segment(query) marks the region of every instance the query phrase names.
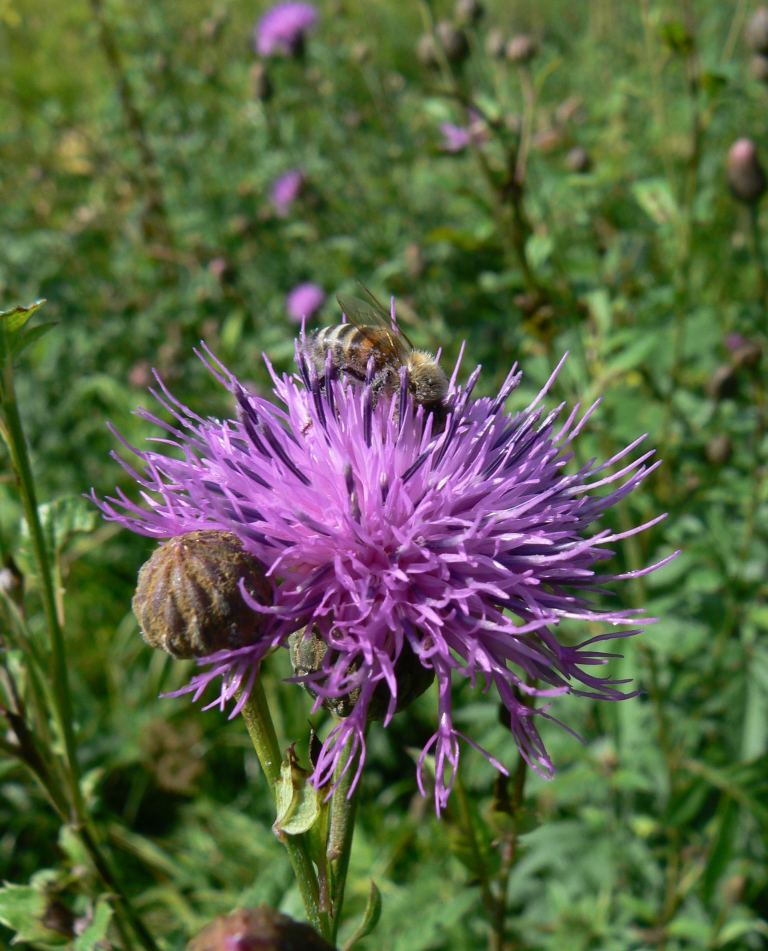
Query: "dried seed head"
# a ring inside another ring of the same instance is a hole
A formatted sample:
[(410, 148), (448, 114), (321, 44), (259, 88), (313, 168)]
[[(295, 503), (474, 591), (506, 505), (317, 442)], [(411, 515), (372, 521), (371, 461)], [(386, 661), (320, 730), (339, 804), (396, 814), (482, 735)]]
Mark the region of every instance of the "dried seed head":
[(223, 649), (235, 649), (257, 642), (264, 630), (265, 615), (253, 611), (244, 601), (240, 588), (241, 579), (253, 600), (267, 604), (271, 603), (271, 587), (259, 562), (246, 552), (237, 537), (225, 531), (198, 531), (180, 535), (162, 544), (141, 568), (132, 605), (146, 642), (178, 658), (202, 657)]
[(750, 138), (741, 138), (734, 143), (729, 150), (727, 158), (727, 177), (730, 188), (735, 198), (747, 204), (752, 205), (757, 203), (765, 192), (766, 186), (766, 177), (758, 156), (755, 143)]
[(506, 57), (510, 62), (518, 64), (525, 64), (531, 61), (538, 51), (538, 44), (534, 37), (528, 34), (517, 34), (510, 39), (506, 45), (505, 52)]
[[(406, 642), (395, 666), (398, 693), (396, 710), (401, 712), (429, 688), (434, 678), (433, 671), (422, 666)], [(302, 677), (322, 669), (329, 646), (314, 632), (307, 634), (306, 629), (293, 634), (289, 639), (289, 648), (291, 663), (296, 675)], [(360, 695), (360, 689), (355, 689), (347, 696), (325, 698), (322, 705), (337, 717), (346, 718), (352, 713)], [(387, 688), (382, 684), (374, 692), (368, 711), (368, 720), (381, 720), (385, 716), (389, 698)], [(309, 684), (306, 689), (313, 696), (317, 695)]]
[(444, 49), (446, 58), (452, 63), (462, 63), (470, 53), (469, 43), (466, 34), (452, 23), (448, 21), (442, 21), (436, 25), (437, 36)]
[(252, 909), (242, 909), (216, 919), (187, 944), (187, 951), (298, 951), (333, 951), (332, 947), (308, 925), (294, 920), (265, 906)]
[(745, 40), (747, 45), (753, 52), (762, 53), (768, 53), (768, 7), (760, 7), (755, 12), (748, 22), (745, 31)]

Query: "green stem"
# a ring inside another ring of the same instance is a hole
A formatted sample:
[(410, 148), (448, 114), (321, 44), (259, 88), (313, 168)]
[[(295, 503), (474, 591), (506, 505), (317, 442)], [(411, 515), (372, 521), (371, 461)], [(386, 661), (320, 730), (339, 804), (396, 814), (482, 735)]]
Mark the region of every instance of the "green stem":
[(755, 203), (750, 206), (749, 212), (753, 251), (758, 270), (758, 284), (760, 300), (764, 307), (768, 304), (768, 269), (766, 265), (766, 261), (759, 218), (759, 205)]
[[(242, 716), (274, 800), (277, 782), (280, 778), (281, 754), (277, 737), (260, 677), (256, 676), (248, 698), (242, 709)], [(329, 938), (331, 927), (327, 913), (321, 909), (317, 877), (303, 836), (286, 835), (282, 841), (286, 847), (307, 915), (313, 927), (324, 937)]]
[[(454, 789), (459, 811), (459, 820), (466, 837), (468, 845), (472, 855), (473, 866), (479, 882), (483, 906), (490, 920), (495, 922), (497, 913), (497, 903), (490, 886), (486, 865), (478, 840), (474, 821), (472, 815), (468, 795), (460, 774), (457, 776)], [(497, 941), (498, 934), (494, 928), (491, 937), (491, 945), (492, 951), (501, 951), (502, 947)]]
[(347, 875), (354, 832), (357, 798), (354, 793), (350, 797), (350, 790), (355, 774), (354, 764), (351, 760), (351, 751), (338, 764), (334, 778), (337, 785), (332, 797), (330, 822), (327, 851), (327, 856), (331, 864), (332, 910), (332, 940), (335, 944), (340, 923)]
[[(157, 947), (125, 894), (118, 886), (116, 879), (98, 845), (96, 835), (82, 797), (78, 764), (63, 631), (58, 612), (54, 577), (38, 510), (37, 496), (27, 443), (16, 396), (11, 349), (6, 338), (3, 349), (5, 360), (2, 369), (2, 389), (1, 396), (4, 431), (31, 541), (41, 592), (41, 597), (49, 635), (50, 655), (48, 670), (52, 713), (64, 752), (65, 770), (70, 799), (68, 819), (77, 830), (93, 862), (94, 868), (104, 884), (115, 895), (118, 907), (130, 924), (146, 951), (156, 951)], [(121, 921), (118, 928), (125, 937), (126, 933)], [(130, 941), (126, 939), (126, 946), (130, 947)], [(7, 333), (4, 326), (0, 332)]]

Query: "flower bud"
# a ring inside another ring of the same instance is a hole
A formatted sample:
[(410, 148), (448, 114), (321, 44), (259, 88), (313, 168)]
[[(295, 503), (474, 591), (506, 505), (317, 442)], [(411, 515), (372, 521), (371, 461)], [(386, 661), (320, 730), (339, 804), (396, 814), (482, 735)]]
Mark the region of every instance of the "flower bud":
[(420, 37), (417, 47), (417, 57), (422, 66), (429, 68), (436, 68), (439, 64), (434, 37), (430, 34), (425, 34)]
[(255, 99), (261, 102), (267, 102), (273, 97), (273, 88), (266, 65), (261, 62), (255, 62), (251, 68), (250, 73), (253, 95)]
[(731, 350), (731, 355), (732, 363), (737, 368), (742, 368), (753, 369), (759, 366), (762, 356), (762, 349), (760, 343), (754, 340), (745, 340)]
[(738, 381), (736, 375), (732, 366), (724, 364), (716, 368), (708, 382), (707, 389), (710, 396), (716, 400), (733, 397), (736, 393), (738, 389)]
[(745, 40), (747, 45), (753, 52), (760, 53), (768, 53), (768, 7), (759, 7), (752, 16), (748, 22), (745, 31)]
[(583, 174), (589, 172), (592, 166), (591, 158), (586, 149), (577, 146), (571, 149), (566, 155), (565, 162), (567, 169), (572, 172), (578, 174)]
[(750, 61), (750, 72), (753, 78), (759, 82), (764, 83), (768, 83), (768, 55), (760, 53), (753, 56)]
[(191, 532), (173, 538), (161, 545), (141, 568), (132, 605), (146, 642), (178, 658), (202, 657), (223, 649), (234, 650), (257, 642), (264, 631), (265, 615), (254, 611), (246, 604), (240, 589), (241, 579), (254, 601), (271, 604), (271, 586), (260, 563), (244, 550), (239, 539), (229, 532), (212, 530)]
[[(434, 672), (422, 665), (406, 642), (394, 667), (397, 684), (397, 711), (403, 710), (428, 689), (434, 678)], [(325, 641), (313, 631), (308, 635), (306, 629), (289, 636), (289, 650), (292, 667), (296, 676), (305, 676), (316, 672), (327, 666), (324, 662), (329, 649)], [(344, 718), (352, 714), (360, 695), (360, 691), (358, 687), (345, 696), (324, 698), (323, 706), (337, 717)], [(368, 713), (369, 721), (384, 719), (390, 695), (386, 686), (382, 683), (376, 689), (370, 702)], [(313, 697), (318, 695), (309, 683), (306, 688)]]
[(717, 466), (724, 465), (730, 458), (732, 454), (732, 444), (730, 438), (725, 434), (717, 434), (710, 439), (705, 448), (705, 454), (708, 462)]
[(759, 201), (766, 189), (766, 177), (758, 156), (755, 143), (750, 138), (741, 138), (732, 145), (727, 155), (727, 178), (732, 193), (736, 199), (750, 205), (754, 205)]
[(488, 57), (495, 59), (500, 59), (504, 57), (506, 43), (503, 32), (498, 28), (494, 27), (488, 32), (485, 42), (485, 51)]
[(522, 65), (531, 61), (538, 51), (538, 45), (534, 37), (528, 34), (517, 34), (510, 39), (506, 45), (505, 52), (506, 57), (510, 62)]
[(470, 51), (468, 40), (466, 34), (449, 21), (443, 21), (437, 24), (436, 32), (445, 52), (445, 56), (450, 63), (461, 63), (466, 59)]
[(458, 23), (462, 25), (473, 26), (478, 24), (482, 19), (485, 14), (485, 6), (478, 0), (457, 0), (454, 9), (454, 15)]
[(252, 909), (242, 909), (216, 919), (204, 928), (187, 946), (187, 951), (297, 951), (333, 951), (332, 947), (307, 924), (297, 922), (290, 918), (265, 906)]

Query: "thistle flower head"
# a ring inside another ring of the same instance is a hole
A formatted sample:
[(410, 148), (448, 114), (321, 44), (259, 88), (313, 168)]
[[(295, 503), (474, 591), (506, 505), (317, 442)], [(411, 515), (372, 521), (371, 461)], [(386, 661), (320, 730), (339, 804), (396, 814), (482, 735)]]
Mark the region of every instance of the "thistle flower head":
[[(348, 749), (356, 783), (365, 759), (365, 729), (371, 704), (384, 698), (384, 727), (397, 710), (400, 686), (395, 668), (406, 651), (437, 680), (437, 727), (418, 758), (417, 780), (425, 794), (428, 757), (434, 757), (436, 810), (444, 808), (458, 768), (460, 739), (476, 744), (458, 731), (453, 717), (452, 683), (463, 677), (500, 699), (519, 753), (537, 772), (549, 777), (554, 769), (536, 727), (552, 698), (569, 693), (606, 700), (623, 699), (622, 683), (594, 672), (614, 656), (595, 649), (598, 642), (635, 635), (645, 619), (638, 610), (601, 609), (598, 601), (606, 583), (651, 571), (656, 565), (627, 575), (598, 573), (615, 542), (655, 524), (662, 516), (618, 535), (599, 525), (603, 513), (635, 489), (654, 467), (652, 450), (636, 454), (641, 437), (606, 461), (575, 465), (573, 446), (596, 407), (544, 410), (543, 402), (560, 367), (526, 410), (511, 415), (503, 407), (522, 376), (514, 366), (495, 398), (472, 398), (479, 367), (462, 387), (454, 370), (443, 428), (410, 398), (404, 369), (399, 395), (378, 397), (371, 382), (347, 381), (328, 371), (322, 379), (298, 357), (299, 374), (273, 377), (274, 400), (252, 394), (206, 350), (201, 357), (238, 404), (236, 419), (201, 418), (175, 400), (161, 384), (155, 396), (176, 421), (169, 423), (139, 411), (164, 431), (160, 446), (146, 450), (130, 448), (141, 464), (138, 472), (123, 464), (143, 488), (140, 506), (121, 493), (97, 502), (105, 516), (138, 533), (161, 539), (200, 529), (231, 532), (266, 570), (275, 587), (271, 605), (257, 602), (243, 586), (243, 599), (270, 621), (258, 643), (213, 654), (185, 689), (197, 699), (216, 684), (219, 693), (210, 705), (240, 711), (264, 655), (303, 627), (329, 645), (318, 669), (297, 678), (312, 690), (316, 708), (329, 699), (356, 696), (352, 710), (331, 729), (318, 758), (312, 780), (318, 788), (328, 785)], [(559, 634), (563, 621), (608, 624), (610, 629), (573, 646)], [(507, 771), (490, 753), (482, 751), (498, 770)]]
[(292, 57), (299, 56), (303, 50), (304, 42), (307, 35), (316, 25), (318, 17), (317, 9), (309, 3), (297, 2), (280, 3), (270, 9), (259, 19), (254, 31), (254, 48), (259, 55), (268, 57), (284, 55)]
[(300, 196), (305, 184), (304, 172), (299, 169), (292, 169), (282, 174), (275, 179), (270, 188), (270, 201), (277, 216), (283, 218), (287, 217), (292, 207)]
[(316, 284), (307, 282), (298, 285), (291, 290), (286, 298), (286, 309), (290, 318), (297, 323), (311, 319), (319, 311), (326, 299), (325, 292)]

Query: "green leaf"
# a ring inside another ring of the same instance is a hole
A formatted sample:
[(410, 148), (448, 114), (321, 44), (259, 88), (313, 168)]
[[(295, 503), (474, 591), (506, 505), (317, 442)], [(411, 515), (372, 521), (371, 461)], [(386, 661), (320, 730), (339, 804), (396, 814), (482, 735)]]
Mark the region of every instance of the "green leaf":
[(100, 946), (104, 949), (110, 922), (113, 914), (113, 909), (107, 900), (103, 897), (98, 900), (93, 913), (91, 921), (83, 932), (75, 941), (73, 946), (76, 951), (94, 951)]
[[(69, 541), (75, 534), (92, 532), (98, 523), (98, 515), (93, 506), (83, 496), (63, 496), (51, 502), (38, 506), (38, 512), (47, 546), (52, 557), (56, 558)], [(20, 543), (18, 555), (22, 563), (33, 561), (28, 526), (23, 521), (20, 531)]]
[(4, 322), (6, 331), (9, 335), (14, 335), (20, 331), (37, 311), (46, 303), (45, 299), (41, 299), (28, 306), (18, 306), (10, 310), (4, 311), (0, 311), (0, 322)]
[(292, 746), (281, 764), (281, 775), (276, 787), (276, 795), (277, 815), (272, 828), (276, 836), (281, 839), (286, 835), (297, 835), (306, 832), (314, 825), (321, 813), (320, 793), (308, 782), (309, 772), (299, 766)]
[(57, 947), (67, 943), (67, 937), (45, 926), (44, 922), (49, 903), (42, 881), (36, 886), (7, 883), (0, 890), (0, 922), (15, 932), (15, 942), (28, 942), (42, 948)]
[(666, 225), (677, 219), (679, 213), (678, 206), (670, 185), (666, 179), (654, 178), (635, 183), (632, 188), (632, 192), (636, 200), (644, 212), (656, 223), (660, 225)]
[(24, 351), (27, 347), (36, 342), (44, 336), (51, 330), (58, 325), (57, 322), (49, 322), (32, 327), (25, 333), (16, 335), (11, 348), (14, 357)]
[(720, 809), (717, 818), (717, 831), (703, 877), (703, 894), (708, 905), (712, 902), (713, 896), (718, 883), (724, 875), (732, 856), (737, 835), (740, 810), (739, 804), (728, 798)]
[(368, 899), (362, 922), (352, 935), (343, 946), (343, 951), (350, 951), (357, 942), (373, 932), (377, 925), (381, 916), (382, 904), (381, 894), (375, 883), (371, 881)]

